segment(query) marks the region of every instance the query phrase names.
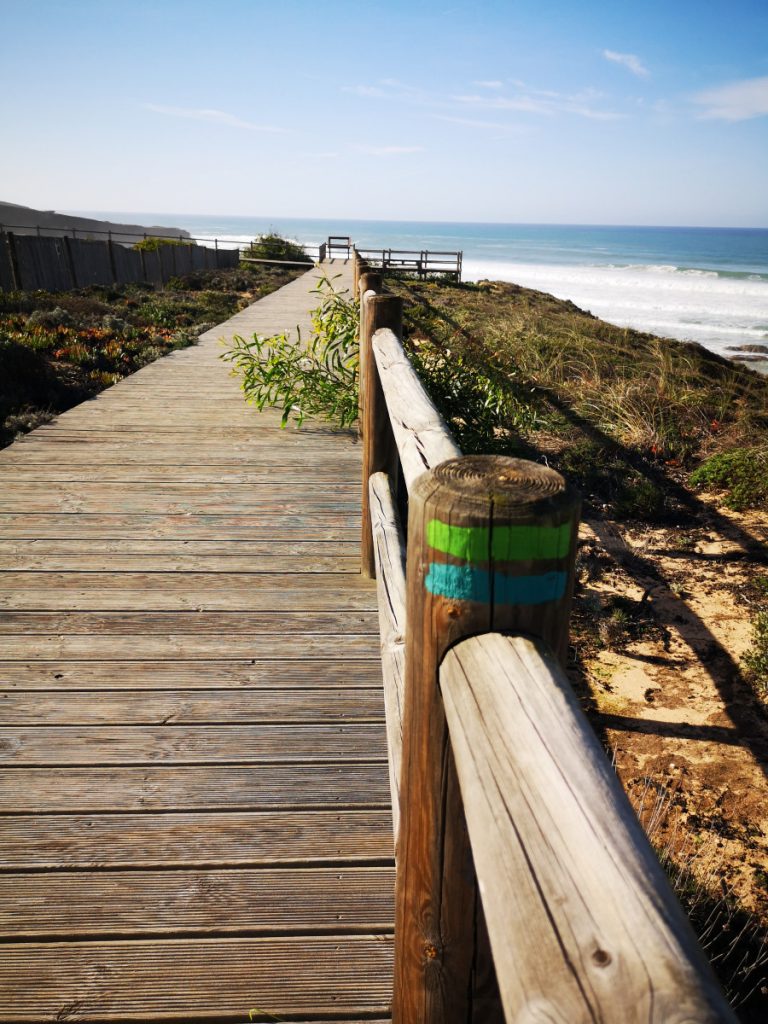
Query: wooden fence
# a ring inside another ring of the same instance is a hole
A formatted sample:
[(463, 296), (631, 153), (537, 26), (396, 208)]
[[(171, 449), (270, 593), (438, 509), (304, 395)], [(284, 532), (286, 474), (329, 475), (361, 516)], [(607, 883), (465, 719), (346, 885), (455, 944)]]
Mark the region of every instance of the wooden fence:
[(160, 246), (156, 251), (138, 251), (110, 239), (88, 240), (75, 238), (0, 232), (0, 290), (65, 290), (92, 285), (106, 285), (145, 282), (160, 285), (166, 283), (170, 278), (197, 270), (236, 267), (239, 261), (239, 250), (213, 249), (192, 244)]
[[(463, 456), (423, 387), (401, 345), (401, 300), (382, 293), (382, 278), (357, 256), (354, 282), (360, 301), (360, 418), (364, 460), (362, 570), (377, 581), (397, 870), (393, 1024), (492, 1024), (497, 1021), (573, 1024), (650, 1024), (735, 1022), (734, 1016), (613, 771), (563, 673), (579, 516), (579, 499), (559, 474), (534, 462), (492, 456)], [(407, 506), (407, 544), (397, 508)]]

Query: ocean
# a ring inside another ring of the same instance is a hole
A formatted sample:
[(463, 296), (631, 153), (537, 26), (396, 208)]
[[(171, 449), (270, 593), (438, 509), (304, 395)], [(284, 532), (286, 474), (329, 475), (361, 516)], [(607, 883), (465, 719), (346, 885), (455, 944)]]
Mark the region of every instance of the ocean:
[(696, 341), (723, 355), (733, 355), (735, 346), (768, 344), (768, 229), (690, 228), (336, 220), (179, 215), (162, 213), (108, 213), (109, 218), (175, 225), (190, 231), (192, 235), (245, 242), (270, 229), (300, 242), (316, 245), (332, 234), (350, 236), (359, 246), (464, 251), (464, 280), (497, 279), (532, 287), (572, 301), (608, 322), (678, 339)]

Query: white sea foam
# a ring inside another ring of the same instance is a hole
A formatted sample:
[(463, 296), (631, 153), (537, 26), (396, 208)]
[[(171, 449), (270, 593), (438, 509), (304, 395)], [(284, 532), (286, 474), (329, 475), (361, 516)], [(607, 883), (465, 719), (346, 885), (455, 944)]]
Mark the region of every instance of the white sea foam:
[(761, 278), (719, 276), (716, 272), (682, 270), (670, 265), (649, 265), (616, 267), (548, 265), (466, 260), (464, 264), (464, 278), (471, 281), (485, 278), (508, 281), (550, 293), (559, 298), (572, 300), (577, 305), (612, 323), (679, 339), (697, 341), (715, 351), (726, 354), (727, 346), (749, 342), (768, 343), (768, 281)]

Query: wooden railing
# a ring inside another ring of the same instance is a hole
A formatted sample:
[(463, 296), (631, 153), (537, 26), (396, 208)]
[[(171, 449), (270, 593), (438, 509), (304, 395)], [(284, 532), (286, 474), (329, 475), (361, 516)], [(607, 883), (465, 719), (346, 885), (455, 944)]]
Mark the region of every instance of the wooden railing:
[[(580, 500), (559, 474), (534, 462), (491, 456), (463, 456), (401, 347), (401, 300), (382, 293), (382, 281), (357, 256), (355, 280), (360, 302), (360, 417), (364, 460), (362, 571), (377, 580), (397, 873), (393, 1024), (487, 1024), (498, 1021), (620, 1024), (735, 1021), (692, 930), (563, 672)], [(407, 546), (398, 509), (407, 506)]]
[(393, 274), (400, 273), (414, 274), (422, 280), (430, 276), (446, 276), (461, 282), (463, 256), (463, 252), (451, 252), (420, 250), (397, 250), (381, 248), (382, 249), (357, 249), (356, 251), (370, 268)]

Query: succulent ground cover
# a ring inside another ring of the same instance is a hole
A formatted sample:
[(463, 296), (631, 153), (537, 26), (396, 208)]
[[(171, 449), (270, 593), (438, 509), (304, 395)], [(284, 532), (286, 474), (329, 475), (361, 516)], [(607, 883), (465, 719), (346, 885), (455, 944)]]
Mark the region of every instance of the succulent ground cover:
[(122, 379), (142, 366), (174, 350), (194, 343), (200, 334), (297, 276), (301, 268), (251, 265), (243, 269), (201, 271), (172, 280), (162, 291), (145, 284), (116, 287), (95, 286), (68, 292), (0, 292), (0, 446)]

